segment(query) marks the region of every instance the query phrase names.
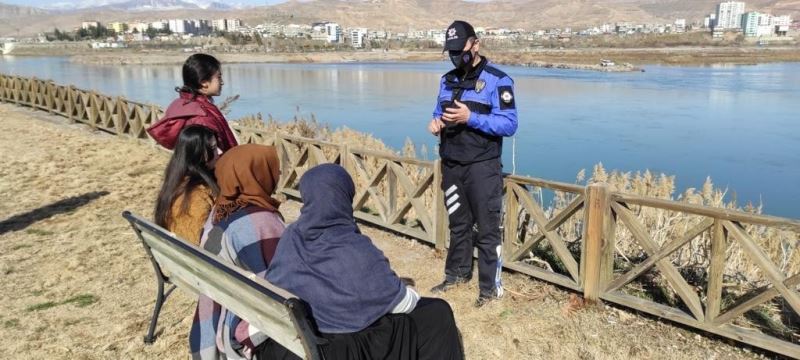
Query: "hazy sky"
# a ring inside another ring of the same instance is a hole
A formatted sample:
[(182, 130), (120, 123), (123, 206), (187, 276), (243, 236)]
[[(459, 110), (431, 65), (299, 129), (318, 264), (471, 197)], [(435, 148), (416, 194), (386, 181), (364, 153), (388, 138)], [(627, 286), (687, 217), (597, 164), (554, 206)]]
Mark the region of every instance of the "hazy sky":
[[(20, 5), (37, 7), (40, 6), (45, 6), (53, 4), (75, 3), (76, 4), (86, 2), (84, 1), (56, 0), (0, 0), (0, 3)], [(285, 0), (214, 0), (217, 2), (232, 4), (255, 5), (263, 5), (267, 4), (270, 5), (287, 1)], [(126, 0), (102, 0), (102, 2), (121, 2)], [(201, 2), (207, 2), (211, 0), (204, 0)]]

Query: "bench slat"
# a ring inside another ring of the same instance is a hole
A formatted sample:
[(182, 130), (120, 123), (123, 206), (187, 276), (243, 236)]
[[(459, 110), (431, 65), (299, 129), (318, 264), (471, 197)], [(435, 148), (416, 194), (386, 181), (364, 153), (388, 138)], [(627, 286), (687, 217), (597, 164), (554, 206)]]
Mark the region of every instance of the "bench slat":
[[(175, 243), (175, 239), (165, 240), (160, 234), (138, 224), (135, 224), (156, 260), (164, 271), (169, 274), (170, 280), (183, 289), (196, 295), (203, 294), (213, 299), (221, 305), (238, 315), (288, 349), (302, 358), (307, 358), (303, 344), (299, 338), (288, 309), (283, 303), (287, 298), (297, 298), (286, 291), (276, 287), (248, 272), (218, 261), (217, 257), (200, 248), (188, 248)], [(237, 277), (236, 273), (250, 280), (250, 284)], [(198, 252), (209, 257), (205, 259), (198, 257)], [(193, 246), (178, 239), (187, 246)]]

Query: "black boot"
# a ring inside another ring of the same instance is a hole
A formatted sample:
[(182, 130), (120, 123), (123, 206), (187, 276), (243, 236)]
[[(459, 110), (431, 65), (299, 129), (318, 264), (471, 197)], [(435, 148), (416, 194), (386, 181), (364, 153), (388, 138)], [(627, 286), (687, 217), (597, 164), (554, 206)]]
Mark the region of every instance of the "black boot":
[(435, 294), (442, 293), (446, 292), (457, 285), (463, 283), (467, 283), (470, 279), (458, 277), (454, 279), (446, 279), (441, 283), (431, 288), (431, 292)]

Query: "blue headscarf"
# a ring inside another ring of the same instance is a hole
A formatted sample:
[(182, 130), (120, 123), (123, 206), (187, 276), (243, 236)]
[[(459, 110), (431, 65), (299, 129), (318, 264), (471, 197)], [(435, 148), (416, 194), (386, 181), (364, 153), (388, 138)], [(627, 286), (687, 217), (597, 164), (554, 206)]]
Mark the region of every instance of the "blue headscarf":
[(361, 234), (353, 216), (352, 202), (355, 194), (355, 189), (352, 179), (342, 167), (331, 163), (312, 168), (303, 175), (299, 184), (303, 205), (299, 219), (287, 228), (282, 236), (268, 271), (267, 278), (270, 282), (295, 294), (309, 304), (320, 331), (324, 333), (348, 333), (360, 331), (391, 311), (405, 297), (405, 286), (391, 268), (387, 259), (379, 249), (374, 246), (369, 238)]

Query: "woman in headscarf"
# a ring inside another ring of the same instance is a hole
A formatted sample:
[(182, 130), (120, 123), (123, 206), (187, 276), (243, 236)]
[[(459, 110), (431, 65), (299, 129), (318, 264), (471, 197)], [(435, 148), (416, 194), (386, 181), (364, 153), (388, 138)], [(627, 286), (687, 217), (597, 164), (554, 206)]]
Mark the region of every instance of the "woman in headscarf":
[(288, 227), (281, 238), (267, 276), (270, 282), (293, 293), (308, 303), (319, 330), (329, 342), (321, 348), (328, 359), (464, 359), (460, 338), (450, 306), (441, 299), (420, 298), (414, 290), (400, 279), (390, 267), (388, 260), (369, 238), (361, 234), (353, 216), (352, 202), (355, 194), (355, 187), (349, 174), (339, 165), (327, 164), (310, 169), (302, 177), (299, 184), (303, 205), (299, 219)]
[[(279, 163), (275, 147), (249, 144), (235, 147), (223, 154), (216, 163), (215, 171), (219, 192), (201, 238), (201, 247), (225, 260), (264, 279), (277, 245), (285, 226), (278, 208), (280, 203), (272, 197), (280, 175)], [(255, 329), (251, 329), (248, 323), (204, 296), (200, 295), (189, 338), (192, 357), (196, 359), (251, 359), (254, 355), (265, 351), (276, 355), (269, 358), (293, 358), (293, 355)]]

